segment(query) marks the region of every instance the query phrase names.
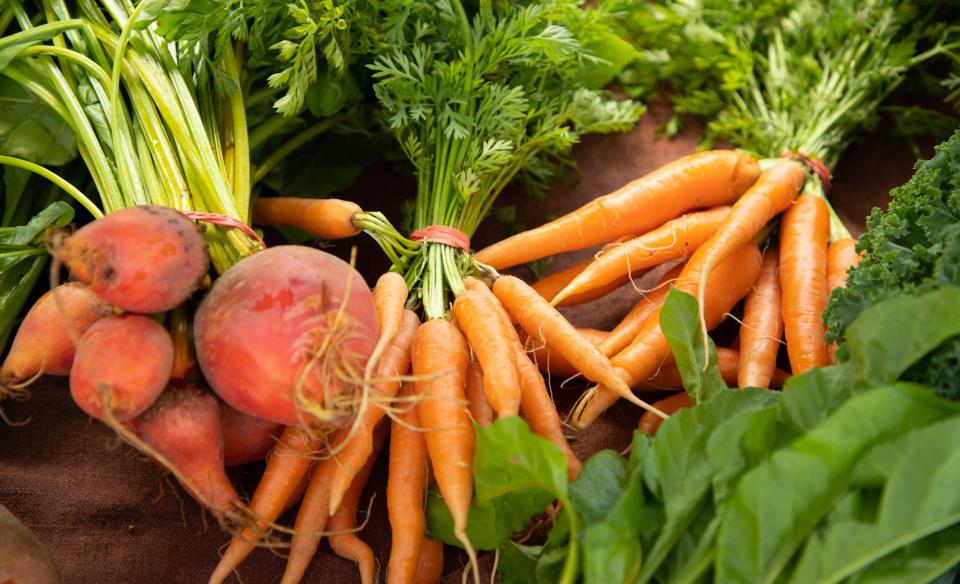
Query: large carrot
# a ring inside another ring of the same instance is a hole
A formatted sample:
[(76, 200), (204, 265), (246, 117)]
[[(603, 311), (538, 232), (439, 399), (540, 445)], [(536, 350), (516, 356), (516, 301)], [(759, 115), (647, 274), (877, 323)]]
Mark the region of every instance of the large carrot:
[(515, 330), (508, 324), (503, 323), (496, 313), (496, 307), (479, 291), (464, 290), (455, 300), (453, 310), (458, 327), (463, 332), (476, 355), (484, 375), (483, 387), (489, 402), (500, 418), (507, 416), (517, 415), (520, 407), (520, 382), (514, 357), (514, 348), (510, 335), (516, 336)]
[(415, 575), (411, 584), (435, 584), (439, 582), (442, 576), (444, 563), (443, 543), (429, 538), (424, 538), (421, 548), (421, 552)]
[(645, 234), (615, 246), (610, 246), (554, 297), (551, 303), (556, 306), (569, 297), (586, 293), (619, 281), (626, 277), (635, 276), (638, 272), (678, 258), (687, 257), (712, 236), (730, 213), (730, 207), (721, 206), (709, 210), (684, 214)]
[(377, 381), (374, 385), (373, 392), (380, 404), (365, 408), (343, 445), (334, 455), (337, 466), (330, 483), (329, 508), (331, 514), (335, 513), (340, 504), (344, 494), (352, 482), (354, 477), (368, 458), (373, 446), (373, 431), (385, 413), (381, 406), (392, 398), (399, 389), (401, 382), (399, 377), (408, 373), (410, 366), (410, 351), (420, 321), (411, 310), (401, 310), (402, 322), (398, 331), (393, 337), (393, 342), (387, 349), (378, 367)]
[[(792, 160), (784, 160), (777, 163), (771, 168), (760, 175), (755, 184), (734, 204), (729, 215), (713, 236), (698, 249), (688, 263), (700, 266), (696, 297), (702, 299), (707, 297), (706, 292), (708, 277), (722, 261), (752, 240), (770, 220), (789, 207), (796, 198), (806, 178), (804, 167)], [(704, 303), (700, 303), (700, 319), (706, 343), (706, 322), (704, 316)]]
[[(581, 373), (561, 355), (546, 344), (536, 340), (528, 339), (528, 348), (532, 353), (533, 358), (544, 375), (567, 378)], [(581, 327), (576, 327), (576, 331), (598, 347), (607, 339), (610, 333), (596, 329)]]
[[(718, 325), (737, 302), (747, 294), (758, 276), (762, 260), (758, 247), (750, 242), (723, 261), (710, 275), (711, 295), (703, 302), (707, 328), (711, 329)], [(637, 337), (629, 346), (611, 359), (623, 381), (632, 386), (652, 377), (659, 368), (663, 366), (670, 354), (670, 348), (659, 325), (660, 308), (649, 316)], [(574, 423), (581, 428), (589, 426), (608, 408), (620, 398), (618, 394), (601, 385), (589, 390), (577, 405), (573, 414)], [(698, 265), (691, 260), (675, 284), (679, 290), (689, 293), (695, 291), (700, 277)]]
[(805, 194), (797, 199), (784, 215), (781, 227), (780, 246), (780, 281), (783, 295), (782, 306), (786, 344), (792, 372), (795, 376), (815, 367), (828, 365), (828, 358), (822, 314), (827, 304), (827, 250), (830, 228), (829, 210), (824, 199), (813, 195)]
[[(559, 272), (548, 275), (533, 283), (531, 287), (539, 293), (549, 302), (595, 260), (591, 259), (576, 264)], [(629, 275), (625, 274), (620, 278), (603, 286), (596, 287), (582, 294), (571, 295), (555, 306), (562, 307), (573, 306), (589, 302), (606, 295), (629, 281)], [(608, 245), (604, 250), (617, 244), (631, 239), (631, 236), (625, 236)]]
[(656, 288), (644, 294), (638, 302), (606, 337), (599, 345), (600, 351), (610, 358), (615, 355), (632, 342), (648, 317), (654, 311), (663, 303), (669, 290), (669, 283), (673, 282), (680, 274), (683, 268), (683, 264), (679, 264), (664, 274)]
[[(401, 402), (400, 406), (409, 406), (391, 426), (387, 491), (387, 507), (392, 533), (392, 541), (387, 570), (387, 584), (409, 584), (414, 580), (425, 532), (424, 500), (428, 476), (428, 459), (426, 443), (420, 427), (416, 409), (412, 403)], [(405, 383), (400, 393), (401, 398), (411, 398), (414, 394), (413, 385)]]
[(475, 361), (471, 361), (467, 374), (465, 386), (465, 394), (469, 404), (470, 413), (474, 423), (484, 427), (490, 426), (493, 422), (495, 418), (495, 413), (489, 403), (485, 394), (483, 374), (479, 364)]
[(581, 249), (612, 241), (621, 236), (646, 232), (692, 209), (728, 204), (737, 198), (755, 182), (759, 174), (759, 163), (745, 151), (715, 150), (692, 154), (668, 164), (626, 185), (613, 193), (595, 199), (586, 205), (549, 223), (498, 242), (477, 253), (476, 259), (499, 270), (559, 253)]
[(360, 206), (352, 202), (336, 199), (319, 199), (284, 197), (260, 197), (253, 206), (253, 224), (295, 227), (317, 237), (328, 239), (339, 239), (355, 235), (361, 231), (354, 226), (353, 219), (356, 214), (362, 212)]
[[(658, 408), (671, 415), (682, 409), (692, 407), (692, 403), (688, 395), (684, 390), (678, 393), (658, 401), (655, 404)], [(643, 432), (651, 436), (654, 436), (664, 420), (663, 419), (648, 412), (644, 412), (639, 421), (638, 428)]]
[(328, 540), (333, 551), (339, 556), (357, 563), (359, 570), (362, 584), (374, 584), (376, 577), (376, 561), (372, 549), (356, 535), (356, 517), (359, 500), (381, 448), (386, 438), (389, 424), (379, 423), (374, 434), (374, 447), (363, 467), (355, 476), (337, 511), (330, 519), (328, 523), (330, 533)]
[(510, 276), (501, 276), (494, 282), (493, 291), (504, 307), (536, 342), (542, 342), (552, 347), (588, 379), (607, 387), (617, 395), (645, 409), (654, 410), (650, 405), (636, 396), (630, 391), (630, 387), (619, 375), (608, 358), (601, 353), (597, 347), (578, 333), (573, 325), (545, 300), (520, 279)]
[(320, 447), (321, 441), (308, 432), (294, 427), (285, 427), (278, 445), (268, 458), (266, 467), (250, 504), (250, 508), (259, 518), (256, 529), (246, 528), (232, 539), (211, 576), (209, 580), (210, 584), (222, 583), (244, 559), (248, 556), (265, 533), (269, 522), (275, 521), (307, 472), (312, 462), (310, 455)]
[(781, 293), (779, 275), (779, 255), (776, 248), (768, 248), (765, 253), (760, 274), (752, 289), (745, 299), (742, 324), (739, 335), (740, 351), (741, 356), (737, 378), (737, 387), (768, 387), (776, 369), (777, 355), (783, 333), (783, 321), (781, 313)]
[(469, 361), (468, 347), (464, 337), (452, 322), (435, 318), (419, 326), (412, 353), (413, 373), (416, 378), (417, 412), (424, 434), (430, 461), (436, 477), (440, 492), (453, 518), (455, 535), (470, 556), (475, 582), (479, 581), (474, 550), (466, 534), (467, 518), (472, 497), (473, 478), (472, 473), (475, 437), (464, 395), (465, 376)]
[(515, 356), (521, 381), (522, 397), (520, 412), (535, 433), (551, 441), (561, 449), (567, 461), (567, 473), (570, 480), (576, 479), (581, 469), (581, 463), (570, 447), (564, 435), (560, 418), (553, 400), (548, 391), (545, 383), (536, 367), (530, 360), (525, 351), (516, 346)]
[[(827, 281), (828, 293), (832, 293), (835, 289), (844, 287), (850, 269), (859, 264), (860, 256), (855, 249), (857, 240), (853, 238), (842, 238), (829, 243), (828, 254)], [(835, 355), (838, 347), (834, 342), (827, 345), (828, 356), (831, 363), (836, 363)]]

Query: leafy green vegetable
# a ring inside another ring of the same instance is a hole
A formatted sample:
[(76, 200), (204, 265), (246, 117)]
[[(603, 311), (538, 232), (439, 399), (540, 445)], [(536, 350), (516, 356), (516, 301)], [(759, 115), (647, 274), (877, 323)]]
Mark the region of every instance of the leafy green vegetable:
[[(910, 181), (892, 191), (892, 199), (887, 211), (875, 210), (867, 220), (867, 230), (857, 246), (864, 254), (860, 264), (849, 273), (846, 287), (834, 292), (825, 315), (831, 340), (849, 339), (851, 324), (871, 306), (901, 295), (919, 295), (949, 286), (960, 286), (960, 148), (960, 130), (946, 142), (937, 147), (935, 156), (930, 160), (919, 162)], [(925, 342), (921, 347), (931, 352), (903, 373), (904, 379), (924, 384), (953, 399), (960, 399), (960, 336), (948, 332), (957, 319), (955, 307), (931, 307), (931, 311), (944, 310), (941, 318), (931, 322), (927, 339), (925, 329), (913, 333), (911, 342)], [(903, 312), (896, 321), (902, 325), (912, 324), (913, 312)], [(901, 332), (896, 328), (888, 343), (900, 341)], [(915, 310), (914, 301), (904, 300), (903, 310)], [(865, 318), (857, 326), (870, 326)], [(926, 346), (933, 339), (936, 345)], [(882, 342), (882, 336), (874, 342)]]
[(689, 395), (693, 404), (698, 404), (723, 391), (728, 389), (720, 373), (717, 353), (715, 345), (711, 339), (707, 339), (709, 350), (709, 363), (704, 363), (704, 335), (699, 323), (697, 298), (672, 287), (667, 296), (660, 314), (660, 326), (675, 358), (683, 381), (683, 386)]
[[(573, 0), (555, 0), (531, 3), (510, 1), (469, 4), (456, 0), (442, 0), (436, 3), (385, 2), (377, 15), (384, 24), (386, 42), (376, 48), (371, 69), (383, 122), (417, 172), (418, 189), (411, 228), (417, 230), (433, 225), (449, 225), (471, 236), (505, 186), (514, 179), (541, 193), (571, 161), (570, 150), (582, 134), (630, 129), (643, 109), (631, 101), (614, 101), (605, 93), (589, 86), (610, 73), (589, 70), (597, 65), (611, 66), (588, 50), (590, 46), (609, 51), (612, 30), (605, 1), (591, 8)], [(428, 319), (443, 316), (450, 294), (460, 293), (463, 275), (472, 269), (470, 257), (449, 246), (415, 242), (402, 235), (379, 213), (365, 213), (355, 219), (377, 241), (409, 284), (412, 301), (422, 303)]]
[(66, 121), (58, 117), (55, 112), (11, 79), (0, 76), (0, 153), (25, 159), (38, 164), (58, 166), (67, 163), (76, 156), (77, 151), (73, 133)]

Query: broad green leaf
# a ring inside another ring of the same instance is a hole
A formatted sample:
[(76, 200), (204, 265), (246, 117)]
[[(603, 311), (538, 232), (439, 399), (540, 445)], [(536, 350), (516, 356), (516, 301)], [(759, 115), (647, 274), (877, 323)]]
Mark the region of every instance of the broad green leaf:
[(902, 295), (880, 303), (865, 310), (847, 330), (846, 337), (852, 363), (862, 378), (874, 385), (885, 384), (895, 380), (914, 363), (936, 348), (948, 338), (960, 335), (960, 287), (945, 287), (919, 296)]
[(608, 521), (587, 526), (582, 537), (584, 551), (583, 570), (583, 579), (585, 584), (606, 584), (612, 582), (628, 582), (635, 579), (640, 569), (642, 554), (640, 541), (635, 533), (619, 529)]
[(55, 202), (47, 207), (31, 219), (26, 225), (17, 227), (0, 229), (0, 242), (15, 245), (27, 245), (33, 242), (49, 228), (58, 228), (67, 225), (74, 217), (73, 207), (64, 202)]
[(501, 584), (527, 584), (535, 579), (536, 566), (543, 550), (543, 546), (529, 546), (518, 544), (512, 541), (508, 541), (500, 549), (498, 572)]
[(623, 69), (627, 65), (637, 59), (641, 55), (630, 43), (612, 32), (606, 32), (600, 37), (587, 44), (585, 48), (592, 52), (597, 59), (585, 61), (582, 66), (581, 80), (586, 87), (593, 89), (601, 89), (611, 82)]
[(616, 452), (609, 450), (602, 450), (589, 458), (584, 464), (578, 478), (570, 486), (570, 499), (585, 525), (603, 521), (623, 495), (628, 477), (627, 462)]
[[(477, 441), (475, 449), (474, 470), (475, 498), (470, 510), (467, 534), (476, 549), (495, 549), (507, 541), (514, 533), (523, 529), (534, 515), (542, 513), (548, 504), (557, 499), (566, 500), (568, 493), (565, 458), (557, 446), (533, 433), (520, 417), (507, 417), (499, 420), (487, 428), (476, 426)], [(432, 536), (452, 545), (460, 545), (453, 535), (453, 524), (448, 510), (436, 490), (431, 490), (427, 503), (428, 528)]]
[(902, 383), (871, 390), (851, 398), (821, 424), (744, 475), (729, 502), (718, 537), (717, 579), (726, 582), (770, 583), (781, 577), (789, 561), (818, 524), (844, 495), (851, 480), (853, 464), (874, 444), (955, 414), (960, 408), (935, 397), (926, 388)]
[(699, 325), (698, 306), (696, 298), (672, 287), (667, 296), (660, 314), (660, 326), (669, 344), (681, 374), (684, 387), (694, 404), (699, 404), (720, 392), (728, 389), (720, 374), (716, 349), (712, 341), (708, 338), (709, 356), (704, 355), (704, 340), (702, 330)]
[(53, 111), (12, 80), (6, 77), (0, 76), (0, 153), (44, 165), (62, 165), (74, 158), (77, 153), (74, 135), (68, 124)]
[(813, 369), (800, 375), (789, 377), (782, 391), (781, 412), (785, 422), (793, 426), (795, 433), (803, 433), (817, 426), (846, 401), (857, 389), (852, 368), (847, 363), (836, 366)]
[(960, 562), (960, 526), (956, 525), (950, 528), (928, 536), (884, 557), (850, 579), (853, 584), (901, 584), (907, 582), (930, 582), (930, 584), (955, 584)]
[(851, 576), (879, 559), (927, 536), (960, 523), (960, 433), (960, 419), (955, 415), (881, 444), (867, 454), (862, 464), (868, 469), (863, 475), (854, 470), (853, 485), (864, 478), (871, 484), (876, 482), (875, 472), (885, 468), (886, 482), (875, 520), (859, 520), (853, 518), (831, 524), (826, 531), (812, 536), (821, 540), (820, 545), (807, 549), (793, 575), (794, 583), (810, 582), (837, 583)]

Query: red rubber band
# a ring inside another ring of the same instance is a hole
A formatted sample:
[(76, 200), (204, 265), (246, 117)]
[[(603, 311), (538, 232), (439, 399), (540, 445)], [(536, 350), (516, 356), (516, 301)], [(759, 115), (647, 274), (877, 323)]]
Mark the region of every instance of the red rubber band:
[(432, 225), (423, 229), (417, 230), (410, 234), (410, 238), (414, 241), (425, 241), (444, 244), (461, 250), (467, 253), (470, 251), (470, 239), (465, 233), (453, 227), (441, 225)]
[(227, 215), (194, 211), (186, 211), (182, 213), (191, 219), (217, 225), (228, 228), (236, 228), (258, 242), (263, 248), (267, 247), (265, 243), (255, 231), (248, 225), (237, 219)]
[(823, 187), (825, 195), (829, 195), (832, 188), (832, 184), (830, 171), (820, 159), (808, 156), (802, 153), (786, 150), (780, 154), (780, 157), (796, 160), (802, 163), (808, 167), (820, 177)]

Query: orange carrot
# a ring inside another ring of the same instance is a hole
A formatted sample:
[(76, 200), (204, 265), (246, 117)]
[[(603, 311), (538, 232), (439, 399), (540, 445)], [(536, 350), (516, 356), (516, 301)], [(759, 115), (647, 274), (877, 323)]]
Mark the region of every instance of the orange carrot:
[[(338, 466), (333, 457), (318, 461), (314, 468), (300, 505), (294, 525), (295, 533), (291, 541), (287, 563), (280, 584), (295, 584), (301, 581), (320, 543), (329, 518), (329, 499), (331, 479)], [(339, 431), (333, 443), (339, 443), (347, 429)]]
[[(762, 173), (754, 185), (734, 204), (728, 217), (713, 236), (698, 249), (688, 263), (699, 266), (699, 279), (696, 298), (707, 298), (706, 292), (708, 277), (723, 260), (751, 241), (770, 220), (789, 207), (796, 198), (806, 178), (804, 167), (792, 160), (784, 160)], [(706, 343), (706, 322), (704, 316), (704, 303), (700, 303), (700, 319)]]
[[(334, 456), (338, 466), (331, 479), (329, 501), (329, 509), (331, 514), (335, 513), (341, 502), (343, 496), (357, 473), (368, 458), (373, 447), (373, 435), (374, 429), (385, 413), (380, 405), (373, 404), (362, 412), (347, 440)], [(399, 377), (408, 373), (410, 366), (410, 351), (420, 321), (412, 311), (400, 309), (402, 322), (399, 330), (393, 337), (393, 343), (389, 345), (378, 367), (377, 380), (372, 390), (379, 403), (383, 404), (392, 399), (400, 387), (401, 381)]]
[(783, 320), (781, 314), (781, 293), (779, 275), (779, 253), (774, 247), (765, 251), (760, 275), (744, 302), (743, 318), (739, 335), (741, 357), (737, 379), (737, 387), (768, 387), (776, 367), (777, 355), (783, 333)]
[(646, 232), (691, 209), (727, 204), (733, 201), (755, 182), (759, 174), (759, 166), (756, 160), (745, 152), (729, 150), (715, 150), (691, 154), (664, 166), (626, 185), (613, 193), (597, 198), (581, 208), (539, 227), (510, 237), (476, 253), (476, 260), (498, 270), (563, 252), (577, 250), (612, 241), (621, 236)]
[(491, 425), (495, 418), (495, 414), (487, 399), (484, 388), (484, 383), (483, 374), (479, 364), (475, 361), (471, 361), (467, 374), (465, 386), (465, 394), (469, 404), (470, 413), (474, 423), (484, 427)]
[(520, 403), (520, 382), (516, 367), (510, 335), (517, 336), (512, 326), (507, 331), (493, 305), (481, 292), (466, 290), (455, 299), (453, 310), (458, 327), (463, 332), (476, 355), (484, 375), (484, 390), (490, 404), (496, 412), (499, 418), (518, 414)]
[(400, 329), (403, 321), (404, 307), (408, 294), (408, 289), (402, 276), (394, 272), (385, 272), (378, 280), (373, 290), (373, 295), (379, 328), (380, 335), (367, 363), (367, 371), (368, 375), (374, 371), (380, 356)]
[(430, 461), (436, 477), (440, 492), (453, 518), (455, 535), (470, 556), (475, 582), (479, 582), (475, 552), (466, 534), (467, 518), (472, 497), (473, 479), (472, 472), (475, 437), (468, 410), (465, 403), (464, 387), (469, 358), (467, 343), (455, 324), (446, 320), (434, 319), (419, 326), (412, 353), (413, 372), (416, 377), (417, 413), (424, 434)]
[[(720, 323), (728, 311), (749, 292), (759, 273), (762, 259), (757, 245), (751, 242), (727, 258), (710, 274), (711, 295), (703, 302), (707, 328), (712, 329)], [(662, 366), (670, 354), (670, 349), (659, 324), (660, 309), (649, 316), (635, 340), (611, 360), (623, 382), (633, 386), (650, 377)], [(620, 398), (618, 394), (601, 385), (588, 390), (575, 409), (573, 417), (576, 425), (581, 428), (589, 426), (610, 406)], [(679, 290), (689, 293), (695, 289), (700, 276), (698, 264), (690, 261), (675, 284)]]
[(415, 575), (411, 584), (437, 584), (442, 577), (444, 561), (443, 548), (443, 543), (429, 538), (424, 538), (421, 547), (421, 552)]
[[(832, 293), (835, 289), (844, 287), (849, 270), (859, 263), (860, 257), (855, 248), (857, 240), (853, 238), (842, 238), (829, 243), (828, 252), (827, 281), (828, 293)], [(834, 342), (827, 345), (828, 358), (831, 364), (836, 363), (835, 353), (838, 347)]]
[(250, 553), (265, 533), (269, 522), (275, 521), (307, 472), (312, 462), (309, 455), (320, 447), (320, 440), (315, 438), (309, 432), (293, 427), (285, 427), (278, 444), (268, 458), (266, 467), (250, 504), (250, 509), (260, 517), (256, 529), (246, 528), (230, 542), (209, 580), (211, 584), (222, 583)]
[(504, 307), (536, 342), (541, 342), (551, 346), (588, 379), (607, 387), (616, 394), (649, 411), (651, 406), (630, 392), (630, 387), (619, 375), (608, 358), (601, 353), (592, 343), (577, 333), (576, 329), (559, 312), (521, 280), (511, 276), (501, 276), (494, 282), (493, 291)]
[(583, 294), (618, 281), (625, 277), (636, 277), (639, 271), (645, 270), (672, 260), (687, 257), (714, 234), (730, 213), (730, 206), (720, 206), (709, 210), (684, 214), (645, 234), (618, 245), (610, 246), (554, 297), (551, 303), (556, 306), (565, 299), (575, 294)]
[(333, 551), (340, 557), (353, 561), (358, 564), (362, 584), (373, 584), (376, 578), (376, 561), (372, 549), (356, 535), (356, 517), (359, 500), (381, 448), (386, 438), (389, 424), (380, 423), (374, 433), (374, 447), (363, 467), (355, 476), (337, 511), (329, 520), (329, 528), (330, 534), (328, 540)]
[(683, 264), (679, 264), (664, 274), (660, 280), (657, 287), (643, 295), (641, 299), (599, 345), (600, 351), (610, 358), (615, 355), (632, 342), (651, 313), (663, 303), (670, 288), (668, 284), (674, 281), (680, 274), (683, 268)]
[(581, 469), (581, 463), (571, 448), (563, 432), (561, 421), (553, 400), (540, 373), (523, 350), (516, 346), (515, 356), (521, 381), (522, 397), (520, 412), (535, 433), (557, 445), (563, 453), (567, 462), (567, 473), (570, 480), (576, 479)]
[[(671, 415), (682, 409), (692, 407), (692, 403), (688, 395), (684, 390), (678, 393), (658, 401), (654, 404), (661, 410)], [(644, 412), (640, 418), (638, 426), (641, 431), (651, 436), (654, 436), (664, 420), (663, 419), (648, 412)]]
[(783, 295), (782, 310), (786, 342), (792, 373), (796, 375), (816, 367), (828, 365), (825, 335), (825, 326), (821, 317), (827, 303), (827, 248), (830, 229), (829, 211), (825, 199), (805, 193), (784, 215), (781, 227), (780, 246), (780, 281)]
[[(531, 287), (547, 300), (550, 301), (595, 260), (591, 259), (576, 264), (559, 272), (548, 275), (533, 283)], [(572, 306), (586, 303), (601, 297), (618, 288), (629, 281), (629, 276), (624, 276), (604, 286), (595, 288), (586, 293), (568, 296), (565, 300), (557, 304), (558, 307)], [(624, 236), (604, 248), (604, 250), (617, 244), (631, 239), (631, 236)]]
[[(664, 361), (660, 368), (654, 376), (644, 381), (636, 387), (634, 391), (661, 391), (667, 389), (678, 389), (683, 387), (681, 374), (671, 354)], [(728, 386), (736, 386), (737, 384), (740, 355), (738, 350), (721, 347), (717, 347), (717, 351), (719, 368), (721, 376)], [(781, 369), (775, 368), (767, 387), (779, 389), (790, 375)]]
[[(547, 345), (541, 342), (528, 338), (528, 346), (532, 350), (533, 358), (540, 370), (546, 375), (566, 378), (578, 375), (580, 372), (557, 352)], [(587, 339), (593, 344), (600, 347), (610, 333), (592, 328), (576, 327), (576, 331)]]
[(253, 224), (296, 227), (314, 236), (327, 239), (339, 239), (356, 235), (360, 230), (354, 226), (353, 219), (356, 214), (362, 212), (360, 206), (352, 202), (338, 199), (319, 199), (284, 197), (260, 197), (253, 206)]
[[(391, 426), (387, 491), (387, 507), (392, 533), (392, 542), (387, 569), (387, 584), (409, 584), (415, 577), (425, 531), (424, 501), (428, 475), (428, 455), (423, 433), (418, 430), (420, 426), (416, 409), (412, 403), (401, 402), (400, 407), (409, 406)], [(411, 398), (414, 394), (413, 384), (405, 383), (400, 393), (401, 398)]]

